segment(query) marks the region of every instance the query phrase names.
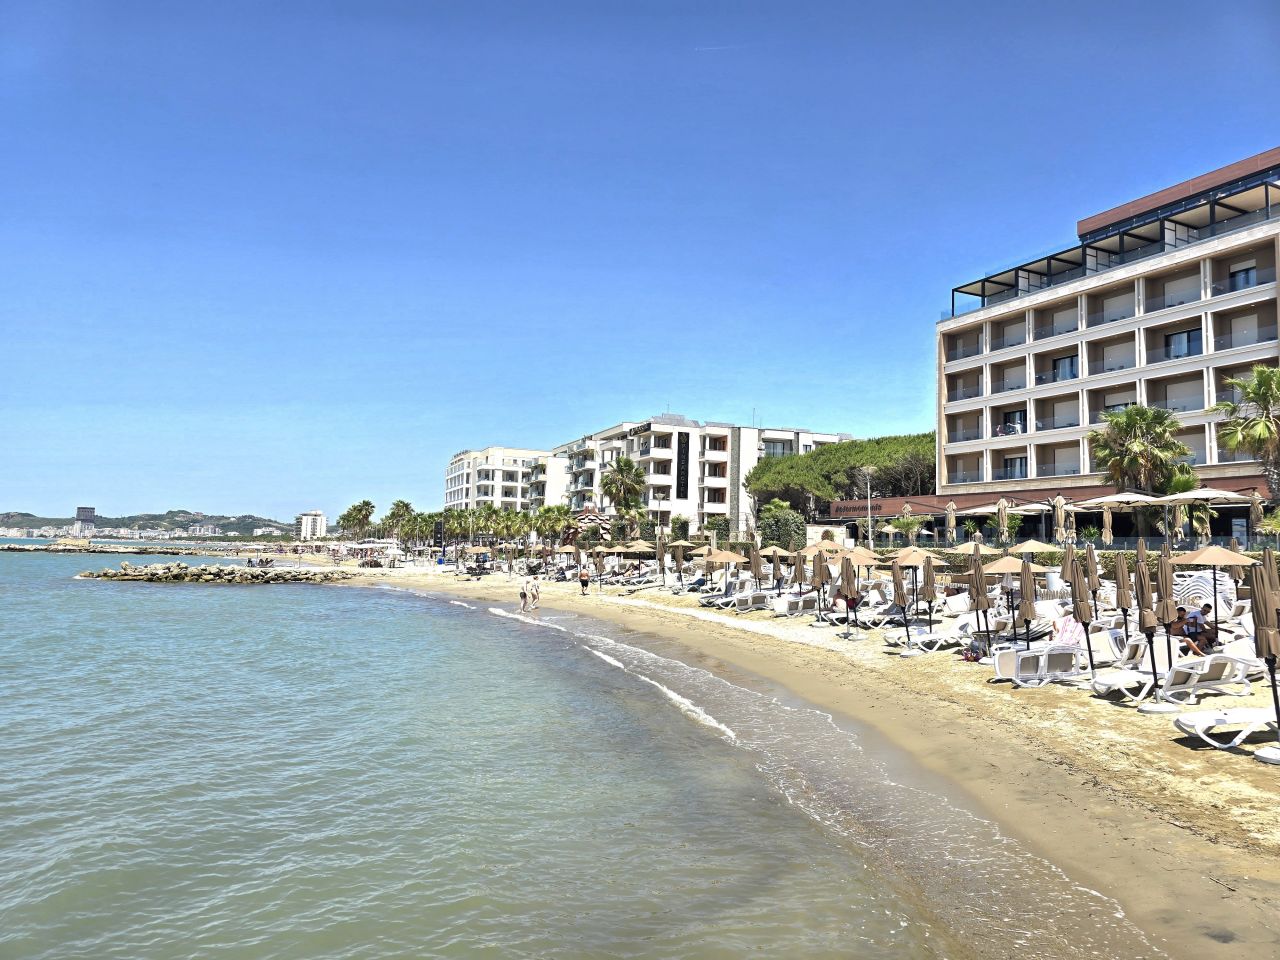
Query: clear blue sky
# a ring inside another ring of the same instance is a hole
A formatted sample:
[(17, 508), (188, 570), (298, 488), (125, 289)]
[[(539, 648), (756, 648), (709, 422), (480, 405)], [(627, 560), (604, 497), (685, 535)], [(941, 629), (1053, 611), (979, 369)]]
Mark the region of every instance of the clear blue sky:
[(4, 422), (0, 508), (64, 515), (81, 503), (108, 514), (175, 508), (285, 516), (317, 506), (333, 513), (360, 497), (438, 507), (447, 456), (469, 444), (553, 445), (617, 421), (669, 409), (697, 418), (805, 426), (865, 435), (932, 429), (933, 327), (953, 285), (1072, 239), (1077, 218), (1280, 143), (1280, 8), (1274, 2), (1005, 4), (634, 2), (79, 2), (0, 3), (0, 409)]

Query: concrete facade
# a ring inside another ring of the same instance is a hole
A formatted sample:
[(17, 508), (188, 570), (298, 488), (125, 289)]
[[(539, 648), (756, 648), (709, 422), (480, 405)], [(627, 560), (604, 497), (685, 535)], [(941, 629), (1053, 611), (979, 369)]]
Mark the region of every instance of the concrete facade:
[[(495, 445), (475, 450), (464, 450), (454, 455), (446, 468), (444, 508), (449, 509), (470, 509), (486, 505), (505, 510), (527, 511), (531, 509), (534, 498), (531, 489), (535, 464), (551, 456), (548, 451)], [(545, 499), (547, 492), (544, 487), (540, 495)]]

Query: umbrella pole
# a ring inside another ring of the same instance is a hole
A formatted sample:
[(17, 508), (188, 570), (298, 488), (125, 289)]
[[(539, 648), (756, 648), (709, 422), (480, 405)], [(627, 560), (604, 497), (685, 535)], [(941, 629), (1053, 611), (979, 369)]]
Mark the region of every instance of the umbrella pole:
[(1091, 679), (1096, 679), (1096, 668), (1092, 648), (1089, 629), (1092, 621), (1083, 624), (1085, 630), (1086, 648), (1090, 669)]
[(1129, 633), (1127, 614), (1128, 614), (1128, 608), (1121, 608), (1123, 628), (1125, 637), (1126, 645), (1128, 644), (1130, 638)]
[(1154, 630), (1149, 630), (1145, 632), (1147, 640), (1148, 652), (1153, 680), (1153, 694), (1158, 686), (1159, 680), (1157, 669), (1154, 657)]
[(1280, 743), (1280, 692), (1277, 687), (1277, 656), (1273, 654), (1265, 657), (1265, 662), (1270, 676), (1272, 697), (1277, 719), (1277, 735), (1278, 743)]

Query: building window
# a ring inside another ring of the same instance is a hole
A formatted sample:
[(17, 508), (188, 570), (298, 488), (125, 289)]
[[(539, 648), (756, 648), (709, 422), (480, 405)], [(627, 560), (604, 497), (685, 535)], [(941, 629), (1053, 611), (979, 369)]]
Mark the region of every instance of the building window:
[(788, 455), (791, 451), (791, 446), (789, 441), (781, 440), (763, 440), (763, 455), (766, 457), (776, 457)]
[(1252, 263), (1246, 266), (1242, 265), (1231, 268), (1229, 275), (1229, 290), (1236, 291), (1251, 288), (1257, 284), (1256, 265)]
[(1059, 381), (1076, 378), (1078, 357), (1074, 355), (1058, 358), (1052, 361), (1055, 381)]
[(1027, 457), (1005, 457), (1003, 461), (1003, 475), (1005, 479), (1027, 479)]
[(1176, 359), (1200, 354), (1202, 349), (1200, 328), (1165, 335), (1164, 340), (1167, 359)]

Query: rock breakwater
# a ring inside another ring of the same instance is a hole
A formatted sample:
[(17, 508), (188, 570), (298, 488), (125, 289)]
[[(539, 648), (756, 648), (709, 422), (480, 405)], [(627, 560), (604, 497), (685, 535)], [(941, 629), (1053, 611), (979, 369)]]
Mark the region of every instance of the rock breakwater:
[(193, 566), (180, 562), (137, 566), (123, 561), (119, 569), (109, 568), (98, 571), (85, 571), (78, 575), (82, 578), (154, 582), (245, 584), (306, 583), (329, 583), (353, 578), (357, 574), (343, 570), (284, 568), (255, 568), (233, 565), (203, 565)]

